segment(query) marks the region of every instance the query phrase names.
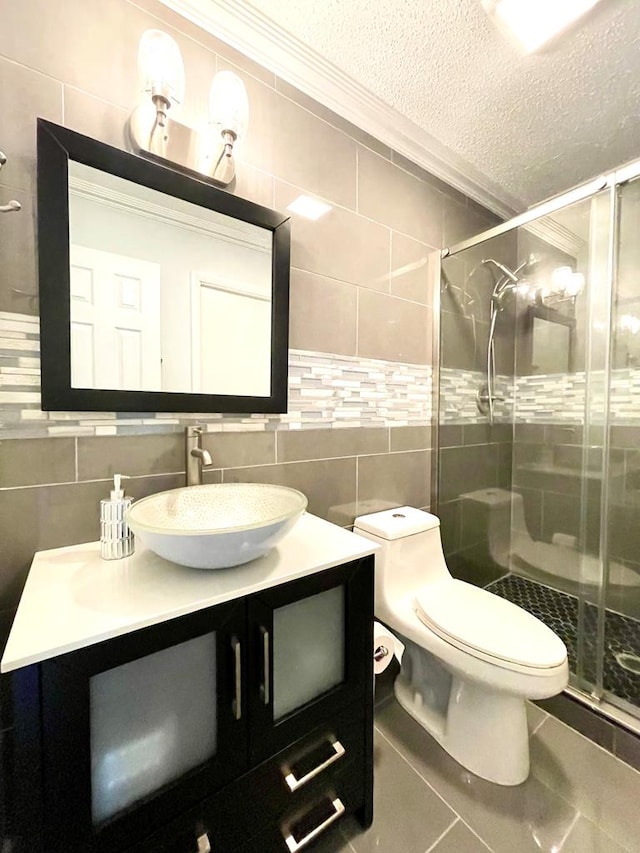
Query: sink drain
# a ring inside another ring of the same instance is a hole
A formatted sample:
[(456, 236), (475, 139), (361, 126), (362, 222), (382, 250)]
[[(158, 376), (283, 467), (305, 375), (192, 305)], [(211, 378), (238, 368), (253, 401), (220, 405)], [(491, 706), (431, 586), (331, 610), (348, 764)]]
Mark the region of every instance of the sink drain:
[(640, 657), (630, 653), (623, 652), (616, 655), (616, 660), (620, 667), (628, 671), (636, 674), (640, 674)]

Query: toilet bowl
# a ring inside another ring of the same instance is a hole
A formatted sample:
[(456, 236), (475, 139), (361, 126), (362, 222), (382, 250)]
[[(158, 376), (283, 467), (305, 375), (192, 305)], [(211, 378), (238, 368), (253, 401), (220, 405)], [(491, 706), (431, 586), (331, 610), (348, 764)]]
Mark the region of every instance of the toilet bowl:
[[(468, 507), (485, 528), (489, 555), (493, 561), (506, 570), (514, 568), (520, 573), (539, 578), (539, 572), (576, 584), (598, 587), (602, 584), (601, 562), (596, 554), (587, 553), (577, 547), (576, 537), (556, 532), (550, 542), (535, 540), (531, 537), (526, 523), (523, 498), (521, 494), (494, 487), (460, 494), (463, 513)], [(637, 571), (611, 559), (608, 565), (608, 582), (609, 586), (639, 587), (640, 577)]]
[(406, 649), (393, 691), (402, 707), (416, 719), (455, 760), (478, 776), (502, 785), (517, 785), (527, 778), (529, 771), (529, 751), (525, 699), (544, 699), (559, 693), (568, 683), (567, 651), (562, 641), (544, 624), (523, 609), (480, 588), (454, 579), (447, 569), (441, 543), (438, 517), (408, 506), (357, 517), (353, 531), (380, 544), (376, 559), (376, 616), (403, 639)]

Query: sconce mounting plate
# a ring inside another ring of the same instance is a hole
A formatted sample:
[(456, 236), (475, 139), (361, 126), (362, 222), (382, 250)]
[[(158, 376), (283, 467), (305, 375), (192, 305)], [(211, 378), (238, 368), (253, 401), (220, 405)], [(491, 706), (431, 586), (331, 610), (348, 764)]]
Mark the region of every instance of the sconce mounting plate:
[(200, 131), (167, 116), (163, 127), (158, 121), (155, 106), (150, 102), (141, 104), (131, 114), (128, 125), (129, 136), (132, 149), (141, 156), (150, 156), (150, 159), (164, 161), (171, 165), (177, 164), (192, 172), (202, 175), (216, 186), (227, 187), (235, 178), (235, 164), (233, 154), (225, 139), (211, 131)]

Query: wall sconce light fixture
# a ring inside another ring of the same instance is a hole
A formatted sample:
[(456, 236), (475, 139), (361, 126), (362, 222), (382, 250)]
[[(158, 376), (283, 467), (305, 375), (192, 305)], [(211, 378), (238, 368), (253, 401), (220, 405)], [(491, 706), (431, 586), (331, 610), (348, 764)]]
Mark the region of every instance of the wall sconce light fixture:
[(139, 102), (129, 118), (129, 134), (132, 146), (137, 153), (169, 161), (201, 173), (220, 186), (227, 186), (235, 176), (234, 148), (246, 132), (249, 108), (246, 90), (241, 79), (231, 71), (220, 71), (212, 79), (209, 100), (209, 121), (199, 128), (192, 127), (178, 120), (185, 95), (185, 77), (183, 61), (178, 45), (169, 35), (159, 30), (147, 30), (141, 38), (138, 51)]

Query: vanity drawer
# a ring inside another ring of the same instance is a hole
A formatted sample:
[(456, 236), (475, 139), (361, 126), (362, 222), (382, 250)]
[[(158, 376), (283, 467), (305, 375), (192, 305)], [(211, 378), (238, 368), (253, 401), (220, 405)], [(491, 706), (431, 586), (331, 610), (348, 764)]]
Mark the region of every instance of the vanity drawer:
[(347, 780), (356, 779), (358, 792), (363, 789), (365, 768), (364, 755), (365, 747), (364, 710), (357, 705), (298, 741), (204, 802), (202, 806), (202, 823), (211, 830), (211, 836), (222, 849), (233, 849), (260, 831), (267, 824), (305, 805), (315, 796), (321, 796), (328, 786), (340, 784), (347, 787)]
[(351, 777), (326, 786), (324, 790), (311, 797), (299, 808), (283, 816), (278, 822), (273, 824), (240, 849), (244, 853), (295, 853), (314, 849), (315, 842), (321, 840), (324, 835), (334, 829), (347, 816), (362, 806), (364, 793), (362, 783)]

